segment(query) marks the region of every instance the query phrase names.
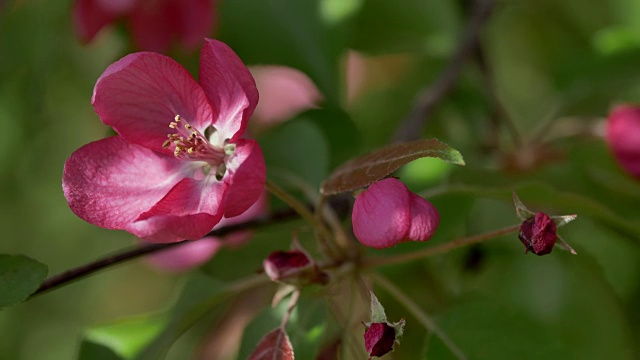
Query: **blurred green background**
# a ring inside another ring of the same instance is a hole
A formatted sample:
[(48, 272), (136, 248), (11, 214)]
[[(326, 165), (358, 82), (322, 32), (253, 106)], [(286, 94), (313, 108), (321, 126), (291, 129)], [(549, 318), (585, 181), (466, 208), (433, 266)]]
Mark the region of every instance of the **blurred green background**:
[[(441, 212), (441, 226), (432, 242), (436, 244), (518, 223), (510, 198), (513, 188), (532, 209), (557, 214), (578, 213), (578, 219), (559, 232), (580, 253), (576, 257), (557, 249), (547, 257), (523, 256), (521, 243), (513, 236), (403, 266), (385, 268), (381, 271), (412, 296), (472, 359), (637, 359), (640, 315), (640, 182), (632, 180), (618, 167), (601, 138), (603, 121), (612, 103), (640, 101), (640, 0), (549, 0), (499, 0), (482, 33), (480, 50), (469, 59), (453, 92), (437, 108), (427, 124), (424, 137), (436, 137), (461, 151), (468, 166), (459, 168), (432, 160), (420, 160), (407, 166), (398, 174), (415, 192), (423, 191)], [(285, 124), (255, 131), (264, 150), (270, 177), (291, 173), (316, 187), (337, 163), (387, 142), (409, 111), (418, 91), (432, 82), (447, 63), (466, 21), (472, 3), (465, 1), (405, 0), (219, 0), (217, 31), (211, 35), (228, 43), (247, 64), (280, 64), (297, 68), (310, 76), (324, 98), (320, 108), (304, 112)], [(79, 146), (111, 134), (100, 122), (90, 103), (93, 85), (105, 67), (132, 50), (125, 28), (108, 28), (91, 45), (81, 45), (71, 30), (71, 1), (26, 0), (0, 2), (0, 229), (0, 253), (25, 254), (48, 265), (50, 276), (135, 243), (127, 233), (100, 229), (73, 216), (60, 189), (64, 160)], [(0, 312), (0, 359), (76, 359), (85, 329), (118, 319), (161, 310), (170, 304), (187, 275), (161, 274), (140, 261), (133, 261)], [(387, 294), (378, 294), (391, 320), (408, 319), (404, 339), (396, 352), (386, 358), (452, 358), (447, 349)], [(220, 263), (234, 259), (238, 269), (217, 266), (215, 257), (207, 270), (216, 277), (233, 278), (236, 272), (250, 272), (260, 267), (260, 257), (238, 260), (238, 254), (222, 253)], [(301, 223), (260, 232), (252, 245), (260, 253), (288, 245), (284, 238)], [(180, 342), (169, 358), (182, 359), (205, 353), (196, 340), (221, 316), (213, 313), (209, 322)], [(536, 146), (515, 146), (504, 124), (510, 120), (526, 143), (537, 137)], [(193, 74), (197, 73), (197, 54), (173, 53)], [(264, 333), (248, 331), (240, 353), (245, 355)], [(379, 255), (409, 252), (426, 245), (413, 243), (371, 254)], [(260, 328), (264, 313), (250, 329)], [(323, 336), (308, 341), (325, 341)]]

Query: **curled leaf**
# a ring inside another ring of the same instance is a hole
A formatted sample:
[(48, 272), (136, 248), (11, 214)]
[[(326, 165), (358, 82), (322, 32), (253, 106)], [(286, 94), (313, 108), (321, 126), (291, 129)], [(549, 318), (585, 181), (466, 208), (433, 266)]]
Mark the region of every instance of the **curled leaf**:
[(350, 160), (336, 169), (322, 185), (320, 190), (322, 194), (329, 195), (356, 190), (367, 186), (387, 176), (406, 164), (414, 160), (425, 157), (435, 157), (454, 164), (464, 165), (464, 161), (459, 151), (434, 138), (389, 145), (359, 157)]

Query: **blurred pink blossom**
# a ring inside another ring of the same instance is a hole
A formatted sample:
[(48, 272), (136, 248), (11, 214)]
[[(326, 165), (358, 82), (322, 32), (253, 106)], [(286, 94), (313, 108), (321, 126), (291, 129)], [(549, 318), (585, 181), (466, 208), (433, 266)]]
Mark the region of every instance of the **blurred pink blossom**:
[(83, 42), (91, 42), (100, 30), (121, 18), (125, 20), (132, 34), (133, 40), (137, 47), (143, 50), (161, 52), (166, 52), (174, 40), (178, 41), (181, 45), (189, 50), (195, 50), (205, 37), (209, 35), (212, 30), (214, 21), (214, 6), (211, 0), (76, 0), (73, 9), (73, 21), (76, 34)]
[(619, 105), (612, 109), (607, 120), (606, 139), (615, 157), (623, 169), (636, 178), (640, 180), (640, 107), (632, 105)]
[[(233, 247), (242, 245), (251, 238), (252, 232), (248, 230), (235, 232), (219, 238), (210, 236), (158, 252), (147, 256), (148, 263), (160, 271), (177, 272), (187, 271), (197, 267), (209, 261), (222, 247), (227, 246)], [(231, 218), (222, 218), (220, 222), (214, 227), (214, 230), (222, 227), (241, 223), (255, 219), (264, 213), (267, 207), (267, 203), (268, 195), (264, 192), (257, 202), (241, 215)]]
[(423, 198), (413, 193), (400, 181), (394, 178), (387, 178), (374, 183), (356, 197), (352, 215), (352, 224), (355, 237), (363, 244), (367, 246), (380, 249), (394, 246), (402, 242), (411, 241), (427, 241), (433, 236), (439, 223), (439, 216), (436, 208), (429, 202)]
[(254, 66), (249, 68), (255, 79), (257, 87), (261, 95), (261, 100), (256, 109), (254, 114), (256, 121), (262, 124), (269, 125), (275, 124), (289, 119), (299, 113), (308, 109), (315, 108), (317, 103), (322, 100), (322, 96), (312, 81), (302, 72), (293, 68), (282, 66)]
[(119, 135), (90, 143), (75, 151), (65, 163), (63, 178), (63, 190), (72, 211), (87, 222), (104, 228), (125, 230), (141, 238), (158, 243), (201, 238), (225, 217), (235, 217), (249, 209), (263, 193), (266, 172), (262, 151), (256, 141), (241, 138), (258, 100), (258, 93), (250, 73), (234, 52), (224, 43), (214, 40), (207, 40), (201, 51), (199, 83), (180, 65), (166, 56), (148, 52), (130, 54), (108, 67), (96, 83), (92, 102), (102, 122), (114, 128)]

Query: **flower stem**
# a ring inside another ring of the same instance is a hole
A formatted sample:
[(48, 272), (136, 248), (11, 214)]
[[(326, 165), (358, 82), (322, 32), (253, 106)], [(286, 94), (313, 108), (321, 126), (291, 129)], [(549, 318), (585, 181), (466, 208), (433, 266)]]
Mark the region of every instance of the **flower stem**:
[(321, 243), (328, 252), (333, 255), (337, 255), (335, 244), (328, 241), (332, 238), (331, 233), (322, 221), (322, 219), (317, 218), (312, 211), (309, 210), (305, 204), (304, 204), (273, 182), (267, 179), (265, 183), (266, 189), (291, 207), (317, 231), (317, 236)]
[(290, 316), (298, 302), (301, 293), (300, 289), (296, 289), (292, 294), (286, 311), (283, 317), (280, 325), (280, 329), (284, 332), (286, 332), (286, 326), (289, 320)]
[(437, 246), (426, 248), (422, 250), (383, 258), (373, 258), (363, 260), (363, 268), (374, 267), (408, 262), (424, 258), (433, 255), (445, 253), (458, 248), (481, 242), (518, 231), (521, 225), (519, 224), (485, 233), (468, 237), (459, 238)]
[(457, 346), (438, 326), (433, 319), (426, 314), (415, 302), (390, 281), (386, 278), (379, 274), (373, 272), (369, 274), (373, 280), (381, 286), (388, 293), (392, 296), (402, 305), (424, 326), (426, 330), (431, 332), (438, 336), (457, 358), (466, 360), (466, 357), (462, 351)]

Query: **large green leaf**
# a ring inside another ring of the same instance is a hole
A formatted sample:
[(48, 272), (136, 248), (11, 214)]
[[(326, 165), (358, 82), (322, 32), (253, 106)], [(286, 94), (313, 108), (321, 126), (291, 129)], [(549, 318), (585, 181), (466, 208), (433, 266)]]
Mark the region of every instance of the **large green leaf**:
[(40, 285), (47, 275), (48, 270), (47, 266), (35, 260), (22, 255), (12, 255), (0, 254), (0, 308), (14, 305), (23, 301), (30, 295), (37, 290)]

